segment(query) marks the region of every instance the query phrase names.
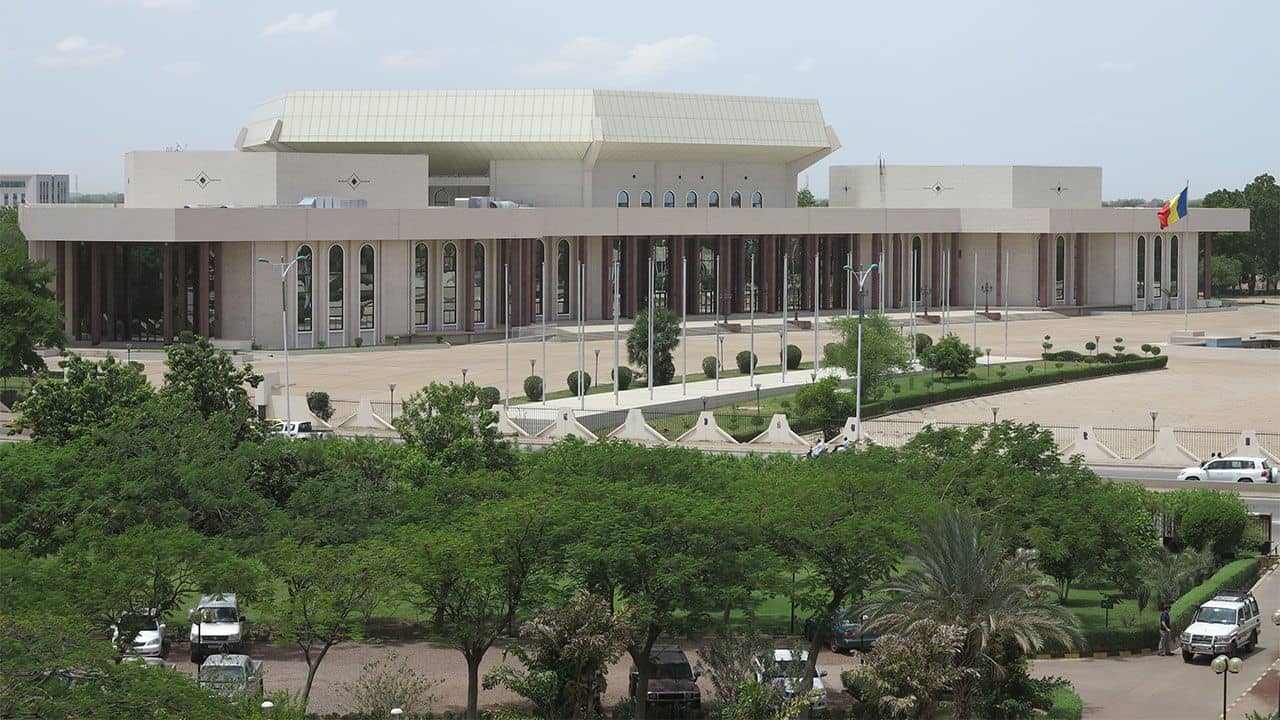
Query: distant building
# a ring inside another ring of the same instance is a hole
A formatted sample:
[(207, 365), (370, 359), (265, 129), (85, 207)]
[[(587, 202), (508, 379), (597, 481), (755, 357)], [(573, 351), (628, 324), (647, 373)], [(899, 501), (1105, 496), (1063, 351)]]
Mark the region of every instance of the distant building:
[[(128, 152), (124, 208), (26, 206), (21, 219), (33, 256), (51, 261), (72, 337), (88, 341), (170, 340), (183, 330), (270, 347), (309, 347), (384, 343), (395, 337), (443, 335), (459, 342), (546, 321), (607, 320), (617, 314), (633, 318), (650, 300), (691, 316), (823, 311), (836, 315), (857, 302), (847, 267), (879, 266), (868, 282), (867, 308), (904, 311), (985, 302), (1023, 307), (1166, 309), (1201, 303), (1197, 280), (1211, 275), (1213, 233), (1248, 229), (1248, 210), (1198, 208), (1163, 232), (1153, 210), (1101, 207), (1102, 171), (1099, 167), (835, 165), (829, 169), (830, 207), (796, 207), (797, 176), (841, 146), (813, 99), (577, 90), (537, 91), (293, 92), (260, 104), (229, 151)], [(280, 272), (259, 260), (298, 259), (285, 294), (287, 327), (282, 330)]]
[(0, 206), (10, 206), (44, 204), (60, 204), (69, 202), (69, 175), (63, 174), (0, 174)]

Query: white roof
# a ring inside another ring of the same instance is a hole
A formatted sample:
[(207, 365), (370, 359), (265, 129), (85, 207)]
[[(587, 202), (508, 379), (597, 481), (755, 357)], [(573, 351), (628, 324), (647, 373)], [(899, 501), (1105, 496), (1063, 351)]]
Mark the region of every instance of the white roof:
[(599, 159), (660, 159), (668, 157), (699, 161), (792, 162), (839, 145), (834, 133), (826, 124), (816, 99), (596, 90), (457, 90), (453, 91), (301, 91), (288, 93), (260, 104), (236, 144), (242, 149), (388, 153), (425, 153), (430, 155), (433, 173), (487, 173), (489, 159), (582, 159), (593, 142), (599, 144)]

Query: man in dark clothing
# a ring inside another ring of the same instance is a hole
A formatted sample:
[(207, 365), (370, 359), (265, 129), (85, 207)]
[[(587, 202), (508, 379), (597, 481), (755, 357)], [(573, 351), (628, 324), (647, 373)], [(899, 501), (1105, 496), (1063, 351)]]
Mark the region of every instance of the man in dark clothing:
[(1163, 656), (1172, 655), (1172, 641), (1173, 631), (1171, 625), (1171, 620), (1169, 612), (1171, 608), (1167, 603), (1162, 609), (1160, 616), (1160, 641), (1158, 650), (1158, 654)]

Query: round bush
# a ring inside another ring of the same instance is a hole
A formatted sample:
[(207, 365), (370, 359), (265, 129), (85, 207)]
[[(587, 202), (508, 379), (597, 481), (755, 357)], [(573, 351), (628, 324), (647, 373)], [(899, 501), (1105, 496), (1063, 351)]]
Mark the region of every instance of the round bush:
[(633, 371), (628, 366), (618, 366), (615, 370), (613, 374), (618, 390), (625, 390), (629, 388), (632, 382), (634, 375)]
[(749, 374), (754, 367), (758, 365), (758, 356), (748, 350), (744, 350), (737, 353), (735, 359), (738, 370), (742, 374)]
[(924, 333), (917, 333), (915, 336), (915, 343), (916, 353), (919, 354), (932, 345), (933, 341), (931, 337)]
[(477, 392), (477, 399), (480, 405), (486, 409), (491, 408), (496, 404), (501, 403), (501, 393), (498, 388), (491, 386), (486, 386), (481, 388)]
[(790, 370), (794, 370), (799, 368), (802, 358), (802, 352), (801, 348), (793, 344), (788, 344), (786, 350), (786, 367)]
[[(567, 375), (566, 382), (567, 386), (571, 394), (575, 396), (579, 395), (579, 386), (578, 371), (575, 370)], [(590, 374), (584, 371), (582, 374), (583, 394), (590, 390), (592, 380)]]
[(529, 375), (523, 382), (523, 388), (525, 395), (528, 400), (536, 402), (541, 400), (543, 395), (543, 388), (542, 377), (535, 375)]
[(717, 360), (715, 356), (707, 356), (702, 359), (701, 365), (704, 376), (708, 379), (714, 379), (717, 377), (718, 365)]

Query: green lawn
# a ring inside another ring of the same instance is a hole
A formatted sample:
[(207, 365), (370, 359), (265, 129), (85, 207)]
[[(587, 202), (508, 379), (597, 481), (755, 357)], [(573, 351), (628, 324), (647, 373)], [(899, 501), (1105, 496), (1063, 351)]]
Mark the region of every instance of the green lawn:
[[(696, 366), (690, 365), (689, 382), (701, 381), (715, 378), (708, 378), (703, 374), (699, 360)], [(577, 396), (575, 392), (571, 391), (567, 388), (546, 393), (546, 400), (552, 400)], [(588, 390), (586, 395), (592, 395), (613, 392), (613, 383), (592, 385)], [(757, 365), (756, 374), (781, 373), (781, 364), (773, 365)], [(720, 374), (721, 379), (740, 377), (744, 375), (735, 367), (730, 367)], [(637, 373), (628, 389), (635, 389), (647, 387), (645, 378)], [(521, 404), (531, 402), (526, 396), (521, 395), (511, 398), (510, 404)], [(794, 371), (809, 370), (813, 369), (813, 362), (802, 362)], [(678, 371), (671, 384), (675, 384), (681, 382), (681, 376)], [(548, 377), (547, 381), (550, 386), (555, 382), (553, 378)], [(567, 375), (559, 380), (563, 383), (567, 379)]]
[(1071, 687), (1063, 685), (1055, 688), (1050, 695), (1053, 703), (1051, 708), (1044, 717), (1048, 720), (1080, 720), (1083, 713), (1083, 700)]

